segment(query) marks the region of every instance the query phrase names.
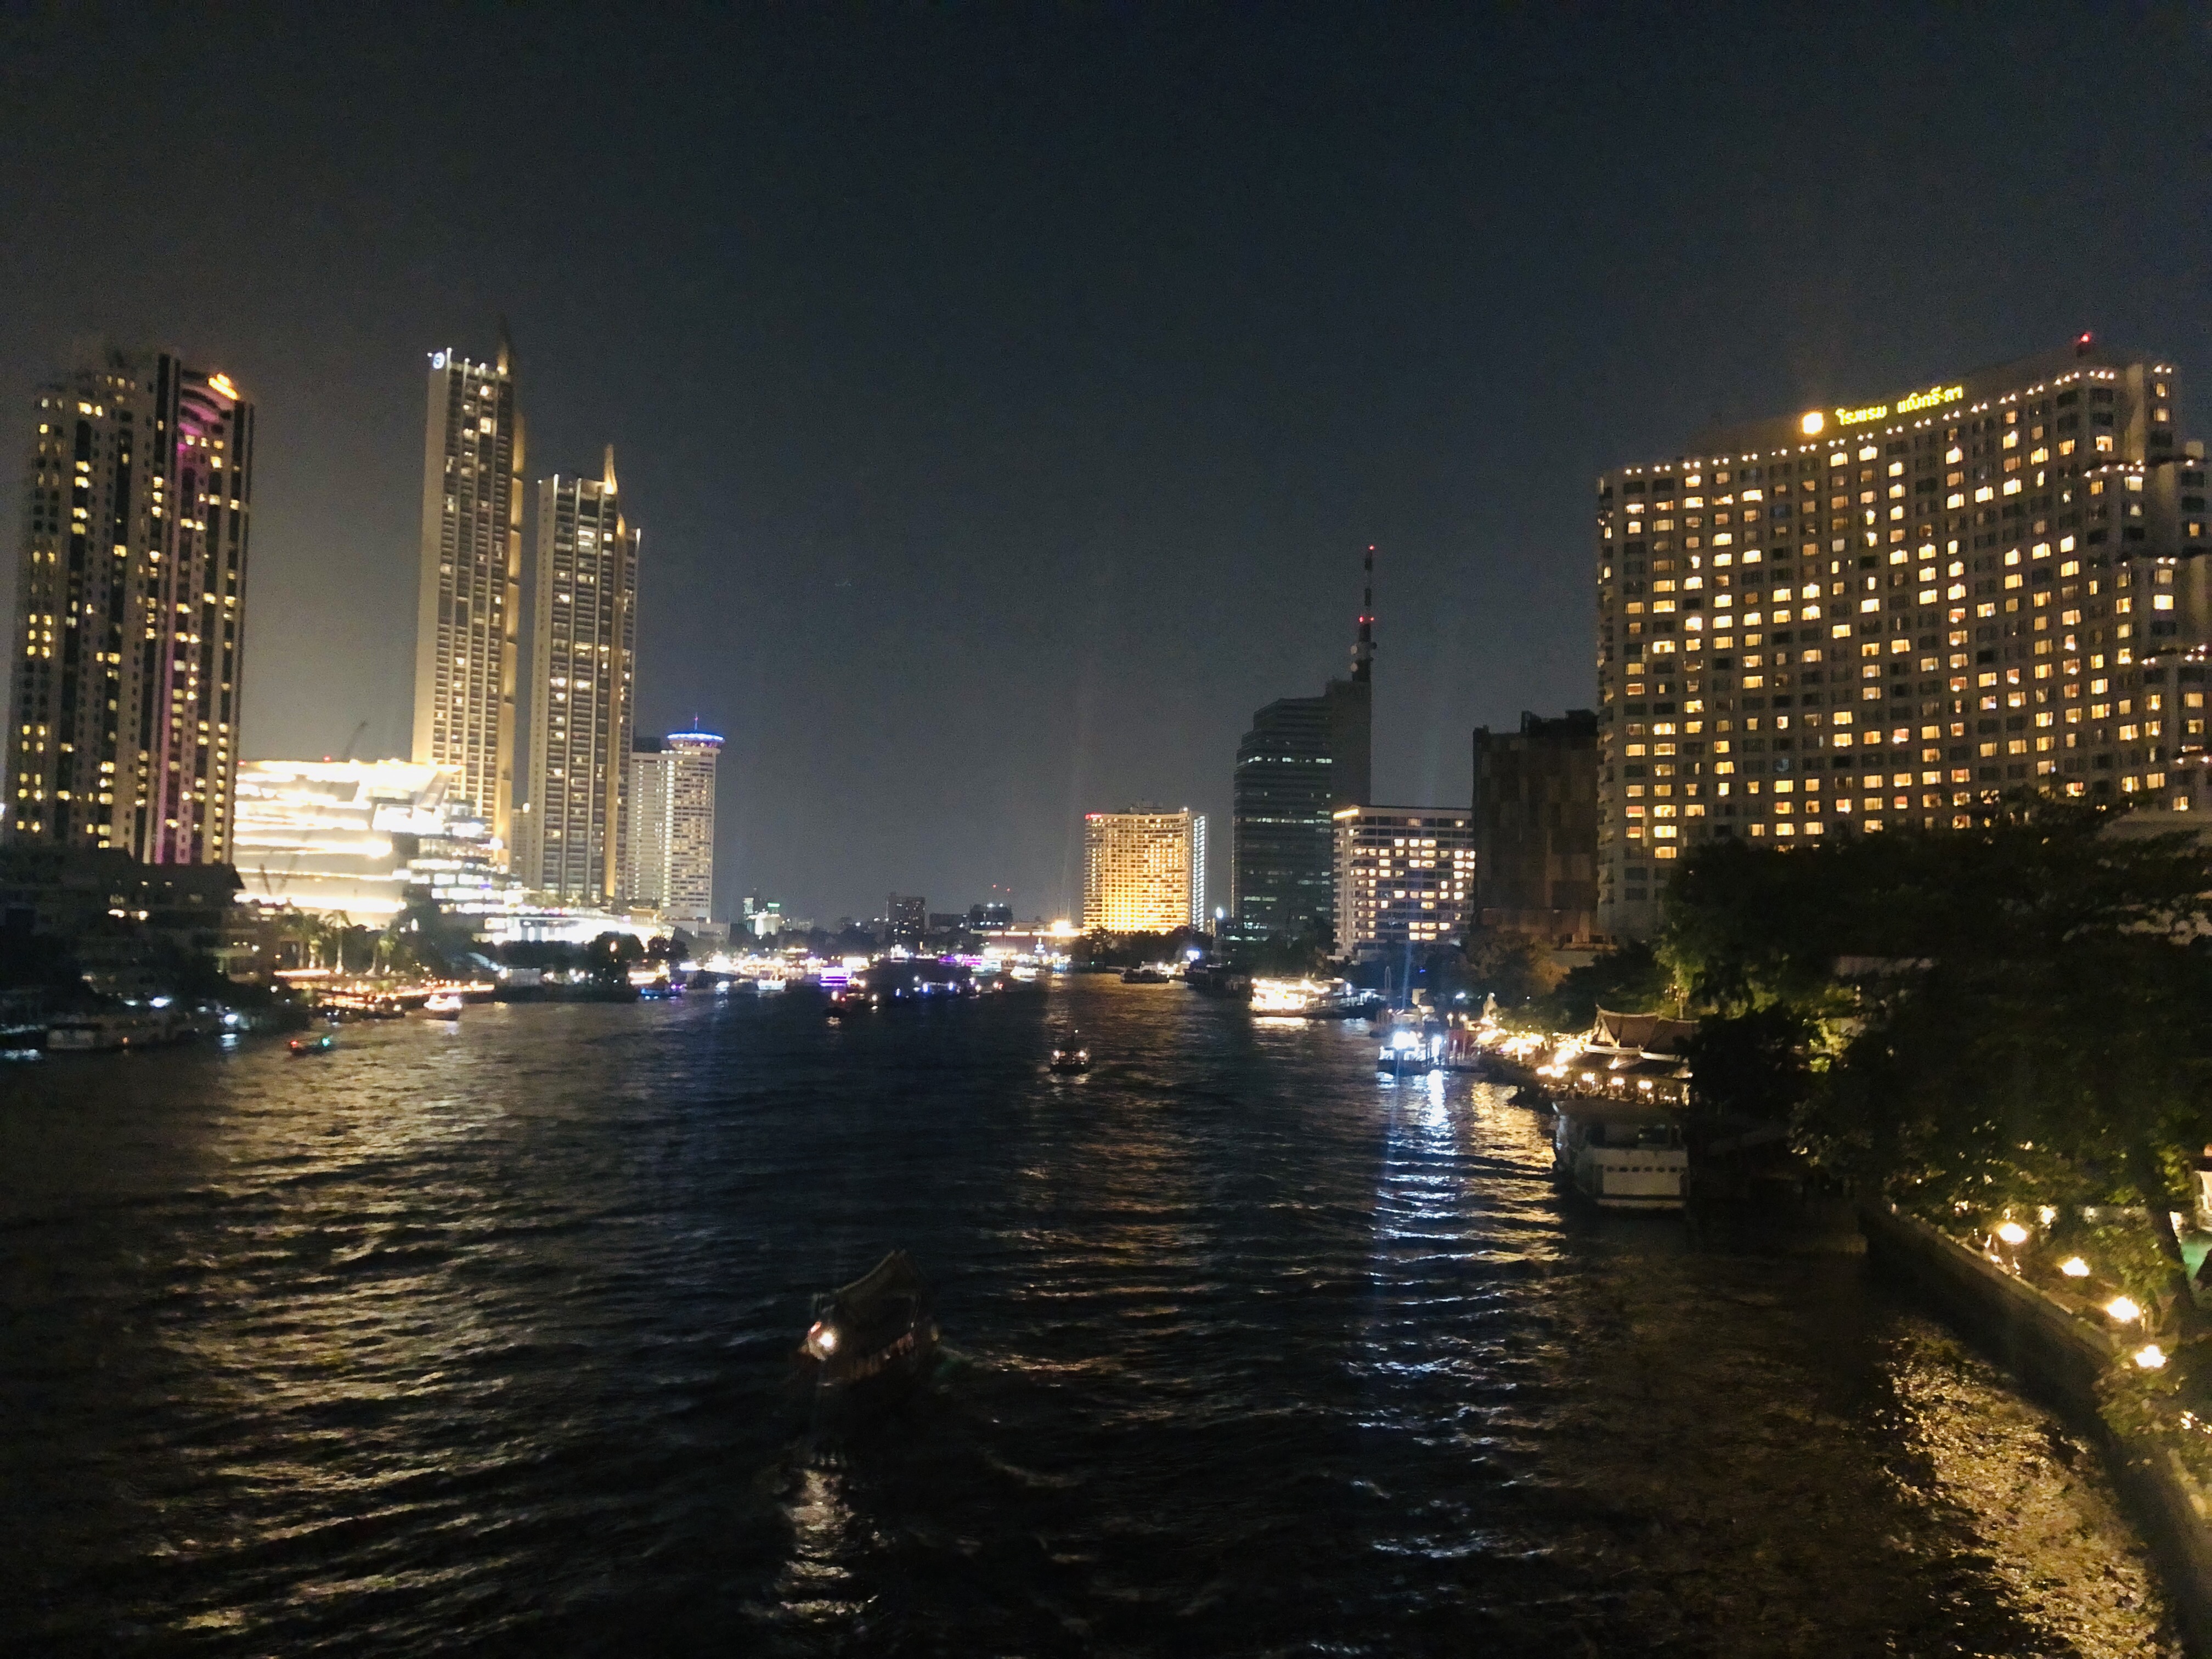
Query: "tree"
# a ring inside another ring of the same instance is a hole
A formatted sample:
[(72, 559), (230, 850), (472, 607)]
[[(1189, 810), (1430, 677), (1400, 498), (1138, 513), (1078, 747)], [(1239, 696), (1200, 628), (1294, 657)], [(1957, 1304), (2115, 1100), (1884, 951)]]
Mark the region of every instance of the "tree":
[(1496, 997), (1501, 1012), (1522, 1010), (1559, 982), (1559, 977), (1542, 945), (1531, 935), (1516, 931), (1478, 927), (1470, 931), (1465, 951), (1467, 976), (1471, 994)]
[(1701, 1021), (1684, 1048), (1695, 1083), (1695, 1096), (1701, 1109), (1717, 1117), (1747, 1117), (1788, 1123), (1806, 1098), (1811, 1080), (1807, 1052), (1816, 1034), (1811, 1022), (1785, 1005), (1773, 1004), (1740, 1015), (1710, 1017)]
[[(1838, 1054), (1806, 1097), (1800, 1139), (1823, 1163), (1898, 1200), (1942, 1215), (2094, 1204), (2144, 1206), (2165, 1271), (2162, 1291), (2189, 1329), (2197, 1322), (2169, 1212), (2185, 1208), (2191, 1158), (2212, 1130), (2212, 953), (2197, 941), (2212, 933), (2212, 858), (2191, 834), (2113, 833), (2111, 816), (2078, 806), (2019, 801), (1960, 832), (1886, 834), (1788, 854), (1721, 842), (1691, 859), (1669, 892), (1670, 924), (1662, 950), (1703, 1004), (1734, 1021), (1771, 1010), (1767, 1039), (1739, 1024), (1734, 1047), (1713, 1035), (1725, 1088), (1770, 1062), (1784, 1021), (1820, 1022)], [(1848, 983), (1838, 964), (1857, 959)]]
[(1632, 941), (1600, 955), (1594, 962), (1569, 970), (1547, 995), (1538, 999), (1528, 1011), (1528, 1018), (1547, 1031), (1583, 1031), (1593, 1025), (1600, 1008), (1618, 1012), (1653, 1012), (1673, 1009), (1678, 1000), (1672, 975), (1646, 942)]

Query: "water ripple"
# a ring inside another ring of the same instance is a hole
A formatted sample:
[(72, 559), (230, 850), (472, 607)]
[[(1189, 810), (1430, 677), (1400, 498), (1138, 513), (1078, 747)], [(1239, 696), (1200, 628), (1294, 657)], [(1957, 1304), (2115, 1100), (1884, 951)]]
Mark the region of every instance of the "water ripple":
[[(761, 1652), (772, 1655), (2142, 1654), (2176, 1650), (2156, 1586), (2087, 1451), (1988, 1364), (1841, 1261), (1704, 1253), (1665, 1218), (1592, 1218), (1560, 1207), (1538, 1127), (1486, 1087), (1377, 1083), (1358, 1031), (1255, 1021), (1174, 988), (1056, 987), (1103, 1059), (1080, 1080), (1044, 1076), (1045, 1012), (1009, 1003), (830, 1026), (797, 1004), (473, 1010), (459, 1026), (360, 1028), (315, 1064), (264, 1049), (47, 1064), (0, 1081), (0, 1635), (8, 1650), (61, 1654)], [(947, 1354), (928, 1394), (872, 1431), (824, 1439), (782, 1385), (810, 1291), (857, 1274), (891, 1244), (910, 1249), (937, 1282)]]

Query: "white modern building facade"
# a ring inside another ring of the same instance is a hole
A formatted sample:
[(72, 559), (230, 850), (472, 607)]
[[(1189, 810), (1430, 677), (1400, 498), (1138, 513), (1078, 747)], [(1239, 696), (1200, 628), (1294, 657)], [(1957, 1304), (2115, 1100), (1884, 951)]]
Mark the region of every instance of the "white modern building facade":
[(1356, 958), (1457, 941), (1464, 930), (1473, 901), (1475, 860), (1474, 826), (1470, 810), (1362, 805), (1339, 809), (1334, 815), (1336, 896), (1335, 948), (1340, 956)]

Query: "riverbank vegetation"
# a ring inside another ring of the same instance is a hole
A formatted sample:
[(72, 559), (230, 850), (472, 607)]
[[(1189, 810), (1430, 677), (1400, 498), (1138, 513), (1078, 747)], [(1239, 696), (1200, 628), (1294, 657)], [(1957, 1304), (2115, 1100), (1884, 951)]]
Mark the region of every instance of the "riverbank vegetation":
[(1784, 852), (1726, 841), (1698, 849), (1671, 884), (1658, 955), (1699, 1027), (1692, 1059), (1701, 1093), (1741, 1113), (1787, 1121), (1796, 1145), (1827, 1172), (1938, 1224), (2098, 1316), (2141, 1357), (2136, 1389), (2203, 1396), (2212, 1378), (2212, 1337), (2188, 1273), (2189, 1219), (2199, 1214), (2199, 1156), (2212, 1140), (2212, 856), (2196, 836), (2069, 805), (2024, 802), (1966, 829), (1863, 836)]

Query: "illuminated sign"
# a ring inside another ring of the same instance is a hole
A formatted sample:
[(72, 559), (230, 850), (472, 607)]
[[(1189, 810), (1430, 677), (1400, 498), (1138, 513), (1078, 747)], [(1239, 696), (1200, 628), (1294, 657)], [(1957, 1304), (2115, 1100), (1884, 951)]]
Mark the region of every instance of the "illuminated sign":
[(447, 354), (441, 350), (431, 355), (431, 367), (434, 371), (445, 369), (447, 361)]
[[(1832, 417), (1839, 427), (1860, 424), (1885, 418), (1893, 413), (1901, 416), (1940, 406), (1962, 398), (1963, 385), (1938, 385), (1898, 398), (1893, 405), (1887, 403), (1834, 410)], [(1801, 428), (1808, 436), (1819, 434), (1827, 422), (1821, 411), (1806, 413), (1801, 419)]]
[(225, 374), (219, 373), (210, 375), (208, 383), (217, 393), (234, 401), (238, 401), (239, 395), (234, 384)]
[(1931, 408), (1958, 400), (1963, 396), (1963, 386), (1956, 385), (1943, 386), (1940, 385), (1900, 398), (1896, 406), (1899, 414), (1907, 414), (1923, 409)]

